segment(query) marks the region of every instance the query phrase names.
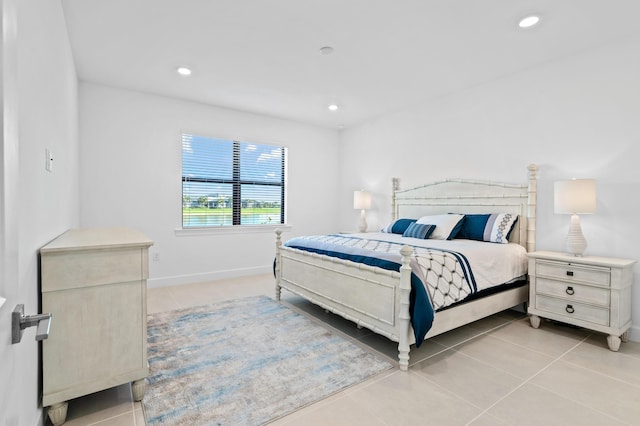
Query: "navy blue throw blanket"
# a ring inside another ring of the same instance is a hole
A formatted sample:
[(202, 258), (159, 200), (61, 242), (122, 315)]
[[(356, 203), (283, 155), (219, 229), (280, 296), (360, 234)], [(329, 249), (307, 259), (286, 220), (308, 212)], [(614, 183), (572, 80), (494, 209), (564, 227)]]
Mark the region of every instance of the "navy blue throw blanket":
[[(434, 320), (434, 311), (424, 286), (418, 277), (412, 273), (411, 279), (410, 305), (409, 310), (417, 348), (421, 345)], [(288, 242), (285, 246), (297, 249), (339, 258), (388, 270), (396, 271), (400, 271), (401, 264), (387, 260), (361, 255), (357, 255), (302, 246), (295, 245)]]

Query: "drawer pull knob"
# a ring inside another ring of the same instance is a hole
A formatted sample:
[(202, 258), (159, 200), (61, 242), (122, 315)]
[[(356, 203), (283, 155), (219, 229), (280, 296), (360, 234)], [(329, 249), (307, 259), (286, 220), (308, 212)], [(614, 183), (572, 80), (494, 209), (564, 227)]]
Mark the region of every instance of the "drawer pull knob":
[(571, 314), (575, 312), (575, 310), (572, 305), (567, 305), (565, 309), (566, 311), (567, 312)]
[(568, 286), (566, 290), (566, 293), (569, 295), (573, 295), (575, 292), (573, 288), (574, 287)]
[(569, 276), (574, 276), (574, 272), (572, 271), (566, 271), (566, 275)]

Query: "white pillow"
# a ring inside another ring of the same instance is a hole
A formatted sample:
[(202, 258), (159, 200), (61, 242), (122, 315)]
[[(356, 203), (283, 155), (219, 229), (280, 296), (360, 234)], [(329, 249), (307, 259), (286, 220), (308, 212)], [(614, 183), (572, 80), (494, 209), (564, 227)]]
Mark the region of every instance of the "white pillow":
[(456, 225), (461, 224), (464, 217), (462, 214), (444, 214), (438, 215), (424, 216), (418, 219), (416, 223), (423, 224), (429, 224), (436, 225), (435, 229), (429, 237), (431, 239), (435, 239), (442, 240), (451, 239), (456, 236), (451, 234), (457, 234), (461, 226), (456, 227)]

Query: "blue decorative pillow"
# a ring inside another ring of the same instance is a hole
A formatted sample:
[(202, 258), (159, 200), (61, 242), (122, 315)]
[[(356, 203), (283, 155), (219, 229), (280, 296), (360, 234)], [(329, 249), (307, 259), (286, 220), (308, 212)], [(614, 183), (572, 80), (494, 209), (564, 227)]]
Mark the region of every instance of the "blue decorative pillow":
[(469, 214), (465, 216), (462, 226), (456, 238), (461, 239), (467, 239), (490, 242), (503, 243), (509, 243), (508, 239), (518, 218), (518, 215), (509, 213), (496, 213), (492, 214)]
[(462, 226), (457, 235), (456, 238), (461, 239), (466, 239), (482, 241), (484, 240), (484, 230), (488, 220), (491, 214), (467, 214), (461, 222)]
[(416, 219), (397, 219), (391, 223), (381, 230), (381, 232), (386, 233), (403, 234), (406, 230), (412, 223), (416, 222)]
[(431, 234), (432, 234), (436, 227), (435, 225), (425, 224), (411, 223), (408, 227), (403, 234), (403, 237), (408, 237), (422, 239), (428, 239)]

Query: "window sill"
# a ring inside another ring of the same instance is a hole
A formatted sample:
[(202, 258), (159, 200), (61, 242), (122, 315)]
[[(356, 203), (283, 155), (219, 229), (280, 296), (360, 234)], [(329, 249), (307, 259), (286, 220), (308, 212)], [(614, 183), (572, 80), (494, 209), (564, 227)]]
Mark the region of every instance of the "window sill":
[(287, 224), (280, 224), (276, 225), (252, 225), (230, 226), (203, 227), (185, 228), (174, 229), (174, 233), (176, 237), (193, 236), (221, 235), (224, 234), (242, 234), (265, 233), (275, 233), (276, 228), (277, 229), (287, 230), (292, 228), (292, 226)]

